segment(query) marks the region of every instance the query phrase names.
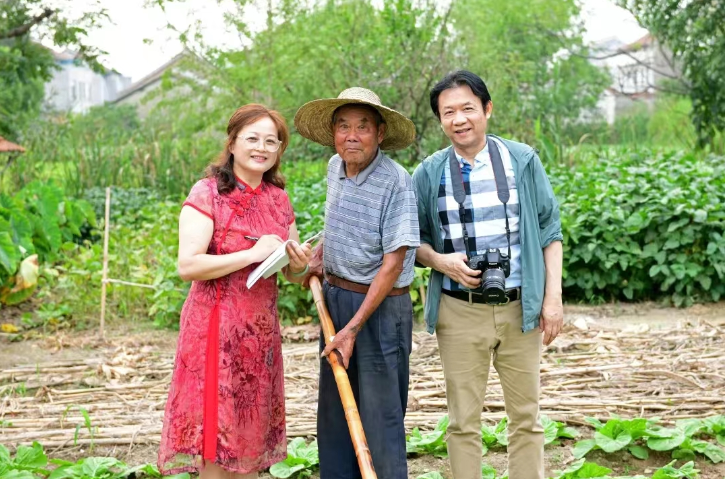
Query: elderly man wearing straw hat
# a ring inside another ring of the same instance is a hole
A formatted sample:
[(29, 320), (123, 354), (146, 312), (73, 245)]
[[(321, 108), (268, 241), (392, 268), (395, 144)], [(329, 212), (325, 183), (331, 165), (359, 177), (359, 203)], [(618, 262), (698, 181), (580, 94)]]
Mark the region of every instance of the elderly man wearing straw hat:
[[(375, 92), (358, 87), (345, 90), (337, 98), (316, 100), (303, 105), (295, 115), (295, 126), (302, 136), (322, 145), (334, 147), (337, 153), (329, 161), (327, 172), (327, 195), (322, 263), (311, 264), (311, 274), (324, 275), (324, 296), (337, 333), (333, 341), (323, 350), (322, 356), (338, 351), (348, 372), (378, 477), (388, 479), (407, 479), (404, 419), (407, 402), (413, 315), (409, 287), (414, 277), (415, 250), (419, 245), (417, 205), (410, 174), (381, 151), (405, 148), (415, 140), (415, 127), (410, 120), (394, 110), (383, 105)], [(341, 402), (331, 368), (326, 359), (321, 358), (317, 424), (321, 479), (360, 478), (360, 473)]]

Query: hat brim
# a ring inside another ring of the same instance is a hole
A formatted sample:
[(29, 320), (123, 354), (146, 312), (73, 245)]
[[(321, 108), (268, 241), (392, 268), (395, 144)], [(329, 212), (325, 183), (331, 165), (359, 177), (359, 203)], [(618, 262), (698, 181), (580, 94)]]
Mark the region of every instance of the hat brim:
[(341, 106), (349, 104), (359, 104), (371, 106), (379, 112), (385, 121), (386, 127), (385, 137), (380, 145), (381, 150), (397, 150), (404, 149), (415, 141), (416, 131), (412, 121), (398, 112), (389, 108), (362, 100), (342, 99), (322, 99), (310, 101), (302, 106), (297, 112), (294, 118), (294, 124), (297, 130), (303, 137), (325, 146), (334, 147), (334, 137), (332, 131), (332, 117), (335, 110)]

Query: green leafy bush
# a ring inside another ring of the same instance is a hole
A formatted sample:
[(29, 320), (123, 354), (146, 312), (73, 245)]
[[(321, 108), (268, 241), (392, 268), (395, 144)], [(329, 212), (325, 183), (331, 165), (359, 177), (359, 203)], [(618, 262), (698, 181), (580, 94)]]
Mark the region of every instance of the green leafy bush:
[[(23, 259), (36, 254), (41, 262), (51, 262), (56, 260), (63, 244), (69, 242), (80, 240), (88, 226), (95, 226), (95, 216), (90, 204), (84, 201), (67, 198), (61, 188), (52, 183), (43, 183), (35, 181), (29, 184), (13, 196), (0, 194), (0, 288), (14, 279)], [(33, 289), (26, 289), (18, 294), (5, 296), (5, 302), (11, 305), (26, 299)]]
[(725, 451), (717, 445), (695, 438), (708, 433), (712, 434), (712, 427), (717, 425), (719, 419), (723, 416), (715, 416), (704, 420), (696, 419), (685, 419), (677, 421), (675, 428), (655, 427), (648, 431), (647, 445), (650, 449), (660, 451), (672, 451), (672, 459), (694, 460), (697, 453), (704, 455), (714, 463), (725, 462)]
[[(448, 415), (444, 415), (439, 420), (433, 431), (425, 433), (420, 432), (419, 428), (414, 428), (406, 438), (406, 449), (408, 454), (428, 454), (440, 457), (447, 457), (447, 444), (445, 440), (448, 426), (450, 421)], [(492, 426), (485, 424), (481, 425), (483, 454), (484, 456), (490, 449), (500, 447), (504, 448), (508, 446), (508, 418), (504, 417), (496, 425)], [(576, 438), (579, 434), (574, 428), (566, 427), (563, 423), (552, 420), (543, 414), (540, 420), (544, 428), (545, 445), (554, 444), (561, 438)]]
[(287, 458), (282, 462), (272, 465), (269, 471), (272, 476), (277, 478), (302, 477), (310, 477), (314, 469), (319, 463), (318, 447), (315, 439), (308, 445), (303, 438), (295, 438), (288, 444), (287, 453)]
[[(57, 459), (48, 460), (41, 444), (33, 441), (32, 447), (19, 445), (14, 458), (12, 458), (7, 448), (0, 444), (0, 478), (9, 479), (124, 479), (132, 475), (137, 476), (143, 476), (153, 479), (161, 479), (162, 477), (156, 466), (149, 464), (132, 467), (113, 457), (90, 457), (82, 458), (75, 462)], [(165, 476), (165, 479), (191, 479), (187, 472), (172, 476)], [(57, 467), (51, 470), (47, 469), (49, 462)]]
[(10, 479), (35, 479), (36, 475), (48, 475), (46, 468), (48, 464), (48, 459), (39, 443), (34, 442), (31, 447), (18, 445), (14, 459), (10, 454), (7, 448), (0, 444), (0, 477)]
[(693, 461), (688, 462), (679, 468), (674, 467), (675, 460), (662, 468), (658, 469), (652, 477), (652, 479), (696, 479), (699, 475), (699, 470), (695, 469)]
[(447, 445), (445, 441), (445, 437), (450, 418), (446, 415), (440, 418), (434, 430), (428, 433), (421, 433), (417, 427), (412, 430), (410, 435), (406, 436), (406, 452), (409, 454), (430, 454), (439, 457), (447, 457)]
[(580, 435), (573, 427), (567, 427), (564, 423), (552, 420), (547, 415), (541, 415), (540, 420), (544, 429), (545, 445), (556, 444), (559, 438), (574, 439)]
[(685, 419), (677, 421), (674, 428), (667, 428), (657, 424), (658, 418), (647, 419), (639, 418), (624, 420), (615, 416), (604, 424), (594, 418), (585, 418), (595, 429), (594, 438), (580, 441), (573, 446), (573, 454), (575, 458), (582, 458), (591, 451), (599, 449), (607, 453), (611, 453), (625, 449), (638, 459), (648, 459), (650, 450), (657, 451), (672, 451), (672, 459), (694, 460), (696, 453), (702, 454), (714, 463), (725, 462), (725, 451), (715, 444), (696, 438), (701, 435), (712, 434), (723, 416), (715, 416), (704, 419)]
[(600, 449), (607, 453), (615, 452), (626, 448), (631, 454), (640, 459), (647, 459), (648, 451), (644, 448), (636, 444), (638, 439), (647, 436), (648, 427), (653, 426), (657, 420), (640, 418), (625, 420), (615, 417), (603, 424), (595, 418), (585, 418), (595, 429), (594, 438), (580, 441), (574, 445), (573, 454), (575, 458), (582, 458), (592, 450)]
[[(294, 210), (296, 224), (302, 240), (310, 237), (324, 228), (324, 219), (326, 192), (326, 170), (327, 162), (322, 161), (316, 162), (301, 161), (283, 165), (283, 171), (287, 180), (286, 190)], [(299, 284), (288, 283), (280, 273), (278, 277), (279, 294), (278, 299), (278, 309), (281, 320), (287, 324), (307, 322), (316, 317), (316, 311), (310, 290), (301, 288)]]
[(566, 299), (607, 300), (641, 300), (668, 298), (677, 306), (688, 305), (697, 301), (718, 301), (725, 293), (725, 211), (722, 206), (725, 201), (725, 158), (697, 153), (613, 150), (596, 159), (578, 164), (575, 168), (551, 167), (549, 172), (560, 202), (564, 234), (565, 270), (564, 288)]
[[(130, 319), (151, 318), (160, 327), (178, 327), (179, 317), (190, 283), (182, 282), (177, 272), (178, 232), (178, 217), (182, 202), (169, 200), (146, 204), (137, 210), (129, 210), (122, 221), (110, 225), (108, 277), (150, 286), (146, 288), (110, 284), (108, 288), (108, 311), (110, 317), (122, 317)], [(81, 244), (67, 242), (62, 245), (63, 259), (55, 265), (44, 268), (42, 272), (43, 287), (39, 295), (45, 303), (72, 304), (73, 323), (80, 324), (96, 320), (99, 310), (103, 260), (103, 242), (86, 240)], [(36, 317), (43, 312), (38, 310)]]
[(482, 424), (481, 428), (482, 434), (483, 452), (484, 456), (488, 451), (490, 449), (494, 447), (508, 447), (508, 433), (507, 424), (508, 420), (505, 416), (496, 426), (490, 426), (486, 424)]
[(703, 419), (703, 424), (706, 434), (714, 436), (721, 445), (725, 446), (725, 415), (717, 415)]
[(562, 471), (555, 471), (554, 479), (583, 479), (608, 478), (612, 470), (603, 466), (591, 462), (587, 462), (583, 459), (579, 459), (571, 464), (568, 468)]
[[(158, 191), (147, 188), (113, 188), (112, 191), (110, 209), (110, 220), (111, 224), (116, 225), (122, 224), (131, 225), (139, 223), (145, 220), (150, 220), (153, 218), (147, 218), (139, 213), (143, 208), (163, 201), (167, 199), (175, 199), (182, 203), (184, 198), (180, 196), (169, 198), (164, 198)], [(105, 207), (106, 195), (105, 188), (95, 187), (85, 191), (83, 196), (86, 201), (91, 204), (95, 213), (98, 218), (104, 218), (105, 214)]]

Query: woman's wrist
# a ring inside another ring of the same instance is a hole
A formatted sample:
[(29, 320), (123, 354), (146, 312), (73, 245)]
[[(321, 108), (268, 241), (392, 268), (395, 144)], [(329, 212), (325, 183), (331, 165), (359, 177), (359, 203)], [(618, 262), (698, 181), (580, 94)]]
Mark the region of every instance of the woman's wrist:
[(298, 272), (293, 271), (291, 267), (289, 268), (289, 272), (290, 276), (295, 277), (299, 277), (303, 276), (307, 274), (309, 270), (309, 263), (307, 266), (306, 264), (304, 269)]
[(238, 269), (242, 269), (252, 264), (260, 262), (260, 260), (256, 257), (255, 252), (250, 249), (238, 251), (232, 254), (236, 255), (236, 261)]

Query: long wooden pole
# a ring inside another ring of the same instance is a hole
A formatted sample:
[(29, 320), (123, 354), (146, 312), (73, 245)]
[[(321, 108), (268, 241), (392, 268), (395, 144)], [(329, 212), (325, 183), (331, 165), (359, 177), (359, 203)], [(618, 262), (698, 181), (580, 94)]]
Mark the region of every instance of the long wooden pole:
[[(337, 352), (336, 350), (328, 356), (338, 388), (360, 470), (363, 479), (377, 479), (364, 431), (347, 373)], [(336, 333), (330, 316), (325, 303), (320, 281), (318, 277), (313, 276), (310, 281), (310, 288), (312, 292), (326, 344), (330, 343)]]
[(100, 327), (100, 334), (102, 338), (105, 337), (104, 327), (105, 323), (106, 300), (108, 277), (108, 252), (109, 234), (110, 212), (110, 204), (111, 188), (107, 186), (106, 190), (105, 213), (104, 235), (103, 250), (103, 260), (102, 279), (101, 300)]

